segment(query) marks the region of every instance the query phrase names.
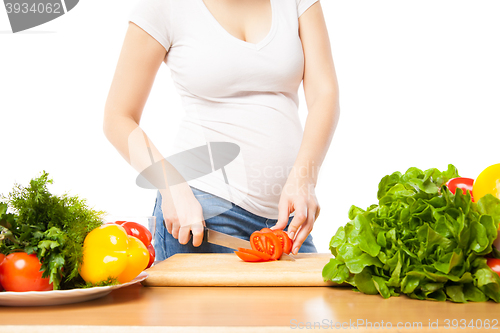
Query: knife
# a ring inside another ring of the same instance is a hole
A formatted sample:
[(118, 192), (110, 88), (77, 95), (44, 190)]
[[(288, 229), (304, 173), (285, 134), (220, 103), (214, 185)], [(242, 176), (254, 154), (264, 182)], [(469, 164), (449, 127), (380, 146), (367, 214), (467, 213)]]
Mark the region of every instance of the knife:
[[(251, 245), (249, 241), (223, 233), (204, 227), (203, 241), (237, 250), (240, 248), (244, 248), (251, 249)], [(295, 259), (290, 255), (283, 253), (279, 260), (295, 261)]]

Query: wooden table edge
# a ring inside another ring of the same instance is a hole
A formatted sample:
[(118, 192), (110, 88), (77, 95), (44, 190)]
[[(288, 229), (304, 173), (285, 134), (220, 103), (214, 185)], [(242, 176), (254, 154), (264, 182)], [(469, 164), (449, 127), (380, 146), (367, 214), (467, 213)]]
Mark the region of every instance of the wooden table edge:
[[(0, 325), (0, 332), (5, 333), (57, 333), (62, 332), (81, 333), (85, 332), (100, 333), (158, 333), (162, 332), (177, 333), (193, 333), (206, 332), (229, 333), (249, 333), (288, 332), (293, 332), (298, 330), (315, 331), (339, 331), (339, 329), (334, 327), (310, 329), (287, 326), (232, 326), (228, 327), (214, 326), (109, 326), (89, 325), (87, 326), (75, 325)], [(426, 331), (427, 327), (407, 329), (400, 330), (396, 328), (388, 329), (357, 327), (354, 331), (362, 333), (387, 332), (389, 331), (411, 333), (420, 333)], [(432, 330), (432, 332), (446, 332), (451, 331), (443, 328)], [(350, 330), (348, 329), (341, 329), (341, 331)]]

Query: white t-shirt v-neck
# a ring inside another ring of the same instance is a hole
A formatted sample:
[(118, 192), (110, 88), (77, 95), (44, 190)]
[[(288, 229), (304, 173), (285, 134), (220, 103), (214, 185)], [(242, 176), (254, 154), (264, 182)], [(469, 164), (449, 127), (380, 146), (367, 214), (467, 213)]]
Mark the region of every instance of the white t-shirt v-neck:
[(181, 152), (213, 142), (230, 142), (238, 145), (240, 149), (239, 156), (224, 167), (227, 178), (227, 183), (221, 169), (189, 181), (189, 185), (228, 200), (257, 215), (271, 219), (278, 218), (278, 202), (284, 185), (297, 156), (301, 142), (303, 130), (298, 115), (298, 88), (303, 78), (304, 60), (302, 46), (298, 33), (298, 17), (318, 0), (270, 0), (272, 11), (272, 23), (268, 33), (259, 43), (250, 43), (237, 38), (225, 30), (209, 11), (202, 0), (141, 0), (131, 13), (129, 19), (157, 40), (167, 51), (165, 62), (170, 69), (175, 86), (181, 97), (185, 114), (173, 147), (174, 152)]

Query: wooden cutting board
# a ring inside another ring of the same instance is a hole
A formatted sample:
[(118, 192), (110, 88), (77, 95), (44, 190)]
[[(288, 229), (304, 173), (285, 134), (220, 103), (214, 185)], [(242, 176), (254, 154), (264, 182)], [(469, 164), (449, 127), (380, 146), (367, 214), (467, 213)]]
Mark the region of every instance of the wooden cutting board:
[(333, 255), (326, 253), (320, 254), (312, 253), (294, 255), (296, 261), (275, 261), (252, 263), (244, 262), (234, 254), (208, 254), (177, 254), (161, 262), (146, 270), (150, 276), (141, 283), (146, 286), (331, 286), (336, 284), (324, 282), (322, 276), (322, 269)]

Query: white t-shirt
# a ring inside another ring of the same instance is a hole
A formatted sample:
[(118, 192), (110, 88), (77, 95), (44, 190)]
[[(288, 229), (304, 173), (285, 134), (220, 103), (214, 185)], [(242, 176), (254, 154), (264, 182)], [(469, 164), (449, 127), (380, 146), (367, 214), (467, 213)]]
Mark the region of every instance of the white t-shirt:
[(298, 88), (303, 78), (304, 60), (302, 46), (298, 33), (298, 17), (318, 0), (270, 0), (272, 11), (272, 24), (267, 36), (255, 44), (238, 39), (225, 30), (212, 15), (202, 0), (140, 0), (128, 18), (163, 45), (168, 52), (165, 61), (170, 70), (176, 88), (181, 97), (185, 114), (173, 147), (173, 152), (180, 152), (212, 142), (232, 142), (240, 147), (239, 155), (223, 168), (227, 177), (227, 183), (221, 169), (188, 181), (189, 185), (228, 200), (257, 215), (272, 219), (278, 218), (278, 204), (281, 192), (297, 156), (301, 142), (303, 130), (298, 115)]

